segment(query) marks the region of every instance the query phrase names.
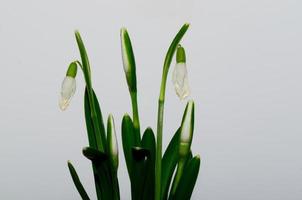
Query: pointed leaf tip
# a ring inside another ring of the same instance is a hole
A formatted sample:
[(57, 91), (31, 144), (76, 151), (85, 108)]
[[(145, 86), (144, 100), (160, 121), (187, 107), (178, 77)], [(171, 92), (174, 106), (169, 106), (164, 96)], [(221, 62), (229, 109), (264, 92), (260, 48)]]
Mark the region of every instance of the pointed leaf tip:
[(83, 200), (90, 200), (90, 199), (81, 182), (75, 169), (70, 161), (69, 160), (67, 161), (68, 165), (69, 171), (75, 186)]

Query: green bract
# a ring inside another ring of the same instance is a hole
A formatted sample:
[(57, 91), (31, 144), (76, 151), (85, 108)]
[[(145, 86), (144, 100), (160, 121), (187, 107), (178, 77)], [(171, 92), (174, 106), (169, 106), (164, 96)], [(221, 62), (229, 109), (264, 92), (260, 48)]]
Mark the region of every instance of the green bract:
[(71, 76), (69, 77), (75, 78), (77, 73), (77, 63), (76, 62), (72, 62), (69, 66), (67, 71), (66, 76)]
[[(189, 27), (189, 24), (184, 24), (174, 38), (167, 52), (164, 63), (159, 97), (158, 102), (158, 115), (156, 137), (151, 127), (147, 127), (141, 136), (137, 96), (136, 67), (132, 44), (127, 30), (123, 27), (120, 33), (123, 64), (125, 75), (129, 90), (132, 108), (132, 118), (126, 113), (122, 119), (121, 128), (122, 145), (131, 185), (131, 200), (185, 200), (190, 199), (197, 179), (200, 165), (200, 157), (192, 155), (191, 146), (193, 137), (194, 123), (194, 103), (192, 100), (188, 102), (182, 118), (181, 122), (163, 155), (162, 154), (162, 142), (164, 114), (165, 92), (167, 76), (174, 55), (177, 50), (176, 61), (185, 63), (186, 59), (185, 52), (179, 43)], [(117, 178), (117, 172), (119, 164), (118, 153), (118, 147), (113, 116), (110, 114), (107, 121), (107, 127), (105, 127), (99, 102), (92, 85), (91, 75), (92, 75), (88, 57), (84, 44), (79, 32), (75, 32), (76, 39), (80, 53), (81, 61), (75, 61), (70, 64), (66, 75), (75, 78), (78, 65), (82, 70), (86, 85), (84, 96), (84, 102), (85, 116), (88, 140), (89, 145), (83, 149), (83, 154), (87, 159), (91, 161), (97, 197), (98, 200), (120, 200), (118, 176)], [(79, 177), (70, 161), (68, 161), (68, 167), (74, 183), (82, 199), (86, 200), (90, 199), (81, 182)], [(121, 199), (130, 199), (126, 197)]]
[(186, 57), (185, 50), (180, 44), (177, 48), (176, 58), (176, 62), (179, 63), (185, 63), (186, 61)]

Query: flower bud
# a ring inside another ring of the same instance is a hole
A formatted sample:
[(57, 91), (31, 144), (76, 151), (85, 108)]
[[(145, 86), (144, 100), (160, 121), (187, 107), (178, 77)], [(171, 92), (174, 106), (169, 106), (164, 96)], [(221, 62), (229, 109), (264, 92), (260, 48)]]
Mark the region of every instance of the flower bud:
[(113, 166), (116, 170), (118, 167), (119, 162), (118, 155), (118, 147), (116, 135), (114, 120), (112, 115), (110, 114), (108, 118), (107, 127), (107, 132), (108, 130), (107, 136), (109, 151), (110, 156), (112, 161)]
[(177, 48), (176, 57), (176, 64), (173, 72), (172, 79), (176, 93), (181, 100), (183, 100), (190, 94), (190, 90), (188, 82), (188, 76), (186, 64), (186, 58), (185, 51), (183, 47), (179, 45)]
[(124, 71), (126, 76), (127, 82), (130, 92), (136, 92), (136, 69), (135, 60), (132, 47), (131, 41), (128, 33), (126, 29), (127, 28), (122, 28), (120, 32), (121, 42), (121, 46), (123, 63)]
[(190, 148), (192, 140), (194, 128), (194, 101), (192, 100), (190, 100), (187, 104), (183, 117), (182, 122), (180, 133), (180, 143), (179, 152), (181, 157), (185, 157), (190, 152)]
[(77, 64), (74, 62), (72, 62), (69, 66), (68, 70), (67, 71), (66, 76), (63, 81), (62, 83), (61, 90), (61, 96), (59, 102), (59, 106), (62, 111), (64, 111), (68, 106), (76, 90), (76, 82), (75, 78), (77, 73)]

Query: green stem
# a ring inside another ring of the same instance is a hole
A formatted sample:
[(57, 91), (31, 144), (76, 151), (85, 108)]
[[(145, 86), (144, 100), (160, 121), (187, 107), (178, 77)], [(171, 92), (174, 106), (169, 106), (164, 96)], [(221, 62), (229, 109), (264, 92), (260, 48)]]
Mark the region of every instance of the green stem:
[(137, 92), (130, 92), (132, 106), (133, 118), (133, 123), (135, 131), (138, 133), (137, 136), (136, 140), (139, 141), (141, 140), (140, 133), (140, 127), (139, 116), (138, 109), (137, 96)]
[(162, 80), (161, 79), (160, 93), (158, 103), (158, 109), (157, 130), (157, 145), (156, 152), (155, 173), (155, 200), (161, 200), (161, 172), (162, 168), (161, 164), (162, 160), (162, 139), (163, 125), (164, 111), (165, 93), (167, 77), (170, 65), (172, 61), (173, 56), (176, 50), (177, 46), (189, 27), (189, 23), (185, 23), (181, 28), (173, 40), (169, 48), (165, 58), (163, 69)]
[(171, 191), (171, 195), (169, 196), (174, 196), (175, 193), (179, 182), (182, 175), (185, 164), (185, 159), (181, 158), (178, 164), (177, 170), (176, 172), (175, 179), (172, 186)]
[(158, 113), (157, 132), (157, 143), (156, 154), (155, 173), (155, 198), (156, 200), (160, 200), (161, 198), (161, 170), (162, 152), (162, 137), (163, 123), (164, 105), (164, 98), (163, 100), (159, 99)]
[(120, 200), (119, 185), (117, 175), (117, 169), (113, 169), (112, 178), (112, 185), (113, 191), (112, 189), (113, 195), (112, 193), (113, 199), (114, 200)]

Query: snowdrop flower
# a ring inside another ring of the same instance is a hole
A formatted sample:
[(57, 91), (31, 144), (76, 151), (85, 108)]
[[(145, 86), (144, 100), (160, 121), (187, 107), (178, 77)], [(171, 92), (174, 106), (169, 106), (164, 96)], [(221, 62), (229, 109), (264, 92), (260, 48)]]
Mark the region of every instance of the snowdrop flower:
[(130, 92), (136, 92), (136, 69), (135, 60), (132, 47), (131, 41), (128, 33), (126, 28), (122, 28), (120, 32), (121, 44), (122, 56), (124, 71), (126, 76), (127, 82)]
[(185, 51), (183, 47), (179, 45), (177, 49), (176, 58), (176, 64), (173, 73), (172, 79), (175, 89), (176, 93), (181, 100), (184, 100), (190, 94), (190, 90), (188, 80), (188, 76), (186, 64), (186, 58)]
[(72, 62), (69, 66), (69, 67), (67, 71), (66, 76), (63, 81), (62, 83), (61, 90), (61, 96), (59, 102), (59, 106), (62, 111), (66, 110), (72, 98), (75, 93), (76, 89), (76, 82), (75, 78), (77, 73), (77, 66), (76, 62)]
[(179, 151), (181, 156), (185, 157), (190, 152), (190, 148), (192, 140), (194, 127), (194, 101), (192, 100), (190, 100), (187, 104), (183, 117), (182, 122), (180, 133), (180, 144)]
[(109, 150), (110, 156), (111, 154), (112, 163), (115, 169), (119, 168), (118, 167), (119, 160), (118, 159), (118, 147), (116, 135), (114, 120), (112, 114), (110, 114), (108, 118), (107, 127), (108, 134), (107, 132)]

